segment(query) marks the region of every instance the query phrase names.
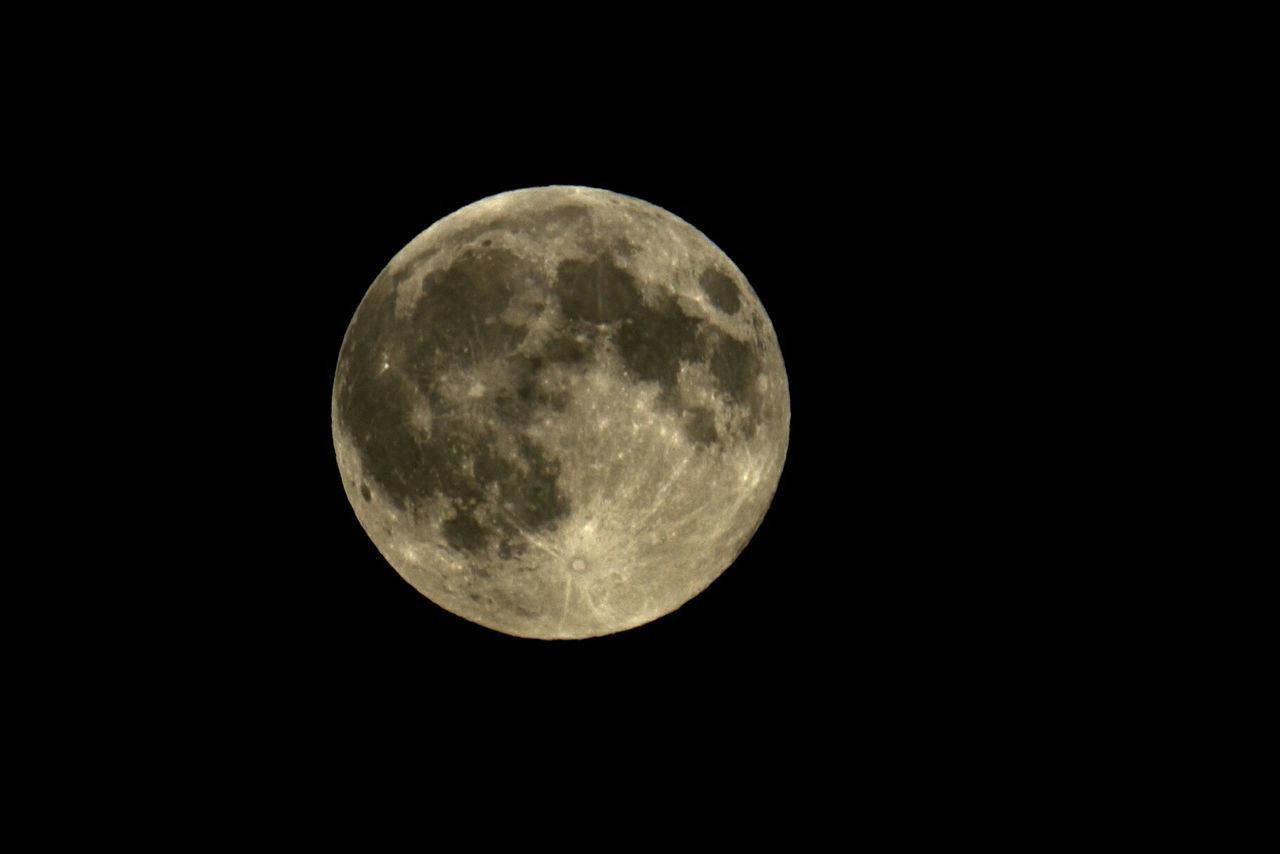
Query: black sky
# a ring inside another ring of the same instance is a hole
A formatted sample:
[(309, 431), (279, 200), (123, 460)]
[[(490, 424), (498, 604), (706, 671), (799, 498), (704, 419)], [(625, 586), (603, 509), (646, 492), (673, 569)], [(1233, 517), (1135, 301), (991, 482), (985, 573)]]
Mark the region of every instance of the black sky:
[[(986, 650), (993, 641), (956, 603), (980, 599), (992, 580), (973, 582), (965, 570), (984, 553), (950, 509), (967, 507), (983, 489), (978, 458), (967, 451), (968, 424), (983, 403), (960, 363), (969, 358), (960, 315), (972, 309), (963, 286), (981, 273), (959, 231), (940, 226), (981, 216), (974, 173), (927, 128), (897, 122), (899, 107), (850, 99), (829, 90), (823, 98), (668, 98), (649, 91), (627, 110), (612, 102), (581, 109), (529, 99), (514, 104), (496, 97), (465, 112), (405, 100), (359, 110), (359, 98), (334, 94), (349, 110), (320, 99), (223, 105), (238, 122), (179, 126), (173, 135), (198, 142), (170, 149), (174, 182), (160, 192), (176, 214), (157, 231), (182, 259), (199, 257), (199, 287), (180, 280), (184, 323), (162, 327), (192, 358), (156, 447), (176, 442), (197, 467), (175, 473), (195, 502), (170, 533), (185, 549), (190, 568), (174, 566), (169, 588), (151, 588), (157, 611), (182, 640), (162, 653), (217, 670), (233, 692), (291, 706), (326, 696), (338, 707), (362, 707), (381, 695), (416, 709), (459, 700), (497, 712), (510, 708), (698, 708), (831, 720), (859, 690), (896, 690), (919, 678), (955, 679), (959, 637)], [(668, 209), (708, 235), (745, 273), (774, 323), (788, 373), (793, 417), (787, 462), (772, 507), (744, 554), (711, 587), (673, 614), (626, 633), (579, 643), (509, 638), (447, 614), (406, 584), (377, 552), (347, 505), (332, 451), (329, 407), (333, 372), (344, 332), (363, 294), (392, 255), (431, 223), (473, 201), (507, 189), (575, 183), (630, 194)], [(200, 440), (183, 445), (182, 423), (200, 424)]]

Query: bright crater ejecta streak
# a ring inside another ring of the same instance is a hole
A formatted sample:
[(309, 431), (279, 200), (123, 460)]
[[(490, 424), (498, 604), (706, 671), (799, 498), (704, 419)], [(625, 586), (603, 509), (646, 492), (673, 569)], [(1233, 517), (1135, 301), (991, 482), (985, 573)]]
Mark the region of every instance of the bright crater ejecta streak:
[(479, 201), (435, 223), (396, 255), (369, 288), (348, 328), (338, 360), (332, 399), (332, 427), (339, 471), (356, 516), (380, 552), (411, 585), (440, 606), (480, 625), (525, 638), (585, 638), (633, 628), (675, 610), (710, 584), (744, 549), (769, 507), (786, 457), (790, 413), (786, 375), (773, 326), (741, 271), (705, 236), (676, 216), (638, 199), (584, 187), (543, 187), (506, 193)]

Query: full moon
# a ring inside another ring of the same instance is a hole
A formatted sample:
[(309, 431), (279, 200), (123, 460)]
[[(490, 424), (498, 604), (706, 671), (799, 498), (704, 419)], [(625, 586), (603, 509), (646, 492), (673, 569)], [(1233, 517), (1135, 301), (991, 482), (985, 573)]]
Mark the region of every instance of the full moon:
[(430, 600), (458, 616), (509, 635), (548, 639), (586, 638), (630, 629), (670, 613), (705, 589), (737, 558), (761, 523), (777, 487), (788, 445), (790, 410), (787, 378), (773, 325), (742, 272), (706, 236), (678, 217), (645, 201), (597, 189), (559, 186), (518, 190), (483, 199), (436, 222), (396, 254), (366, 292), (344, 336), (333, 385), (331, 423), (338, 468), (355, 515), (379, 551), (403, 578)]

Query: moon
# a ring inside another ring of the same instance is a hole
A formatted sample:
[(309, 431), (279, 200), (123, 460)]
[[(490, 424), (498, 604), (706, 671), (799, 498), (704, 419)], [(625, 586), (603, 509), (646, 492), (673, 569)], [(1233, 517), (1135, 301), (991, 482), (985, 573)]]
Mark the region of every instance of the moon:
[(516, 190), (480, 200), (436, 222), (395, 255), (366, 292), (344, 336), (335, 373), (330, 417), (337, 464), (354, 513), (375, 546), (401, 576), (430, 600), (460, 617), (513, 636), (547, 639), (589, 638), (634, 628), (674, 611), (710, 585), (742, 552), (768, 511), (785, 461), (791, 420), (788, 384), (776, 332), (743, 272), (702, 233), (675, 215), (639, 199), (587, 187), (555, 186)]

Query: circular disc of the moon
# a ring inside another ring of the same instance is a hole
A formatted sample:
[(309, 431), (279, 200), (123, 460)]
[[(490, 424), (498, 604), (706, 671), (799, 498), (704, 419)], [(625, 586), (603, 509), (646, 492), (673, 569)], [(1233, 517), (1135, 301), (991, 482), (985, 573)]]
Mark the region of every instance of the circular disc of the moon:
[(582, 638), (626, 630), (670, 613), (707, 587), (739, 554), (758, 527), (774, 494), (787, 450), (790, 414), (787, 381), (775, 333), (761, 303), (739, 269), (703, 234), (667, 211), (631, 197), (580, 187), (545, 187), (510, 192), (476, 202), (435, 223), (401, 250), (374, 281), (352, 318), (339, 355), (332, 397), (332, 429), (340, 475), (358, 519), (382, 555), (417, 590), (452, 613), (506, 634), (539, 638)]

